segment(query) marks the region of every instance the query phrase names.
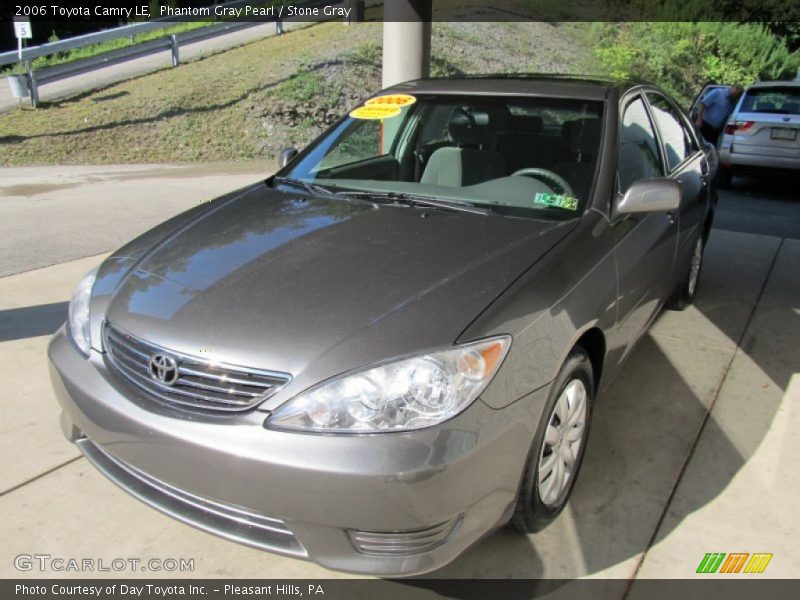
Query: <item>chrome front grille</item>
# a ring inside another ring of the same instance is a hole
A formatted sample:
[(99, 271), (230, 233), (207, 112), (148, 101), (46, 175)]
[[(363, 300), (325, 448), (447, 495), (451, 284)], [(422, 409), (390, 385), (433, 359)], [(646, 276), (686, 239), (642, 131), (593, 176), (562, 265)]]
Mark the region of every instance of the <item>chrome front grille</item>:
[[(103, 331), (106, 362), (131, 382), (148, 393), (153, 399), (172, 406), (210, 411), (242, 411), (254, 407), (279, 390), (291, 377), (287, 374), (216, 363), (161, 347), (145, 341), (119, 329), (106, 322)], [(150, 361), (155, 355), (174, 360), (176, 373), (172, 381), (165, 382), (158, 379)]]

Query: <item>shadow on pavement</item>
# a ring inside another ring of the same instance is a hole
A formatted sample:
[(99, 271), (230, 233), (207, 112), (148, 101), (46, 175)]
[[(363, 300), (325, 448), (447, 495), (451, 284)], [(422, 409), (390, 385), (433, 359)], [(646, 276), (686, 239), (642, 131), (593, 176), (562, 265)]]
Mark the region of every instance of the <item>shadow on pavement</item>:
[(68, 312), (68, 302), (58, 302), (48, 304), (0, 310), (0, 342), (23, 339), (53, 334), (66, 320)]
[(734, 178), (730, 189), (720, 191), (719, 202), (715, 223), (716, 228), (796, 239), (800, 239), (800, 196), (796, 193), (800, 186), (800, 173), (772, 173), (768, 174), (739, 177)]
[(776, 170), (768, 172), (747, 174), (735, 177), (730, 189), (750, 194), (756, 195), (761, 198), (773, 198), (777, 197), (792, 202), (797, 202), (797, 190), (800, 185), (800, 173)]

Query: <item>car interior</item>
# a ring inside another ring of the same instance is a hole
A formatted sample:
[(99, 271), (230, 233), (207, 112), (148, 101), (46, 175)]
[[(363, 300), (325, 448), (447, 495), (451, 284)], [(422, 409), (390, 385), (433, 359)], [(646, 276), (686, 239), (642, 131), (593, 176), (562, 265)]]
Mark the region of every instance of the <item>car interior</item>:
[[(537, 195), (550, 194), (585, 199), (590, 190), (599, 152), (602, 123), (600, 103), (568, 100), (522, 100), (465, 102), (448, 99), (436, 102), (420, 102), (400, 116), (380, 121), (355, 119), (345, 124), (336, 141), (317, 152), (313, 151), (297, 168), (299, 176), (312, 179), (317, 183), (362, 190), (422, 194), (478, 204), (501, 205), (524, 208), (553, 208), (536, 204)], [(303, 173), (303, 163), (307, 163), (307, 171)]]

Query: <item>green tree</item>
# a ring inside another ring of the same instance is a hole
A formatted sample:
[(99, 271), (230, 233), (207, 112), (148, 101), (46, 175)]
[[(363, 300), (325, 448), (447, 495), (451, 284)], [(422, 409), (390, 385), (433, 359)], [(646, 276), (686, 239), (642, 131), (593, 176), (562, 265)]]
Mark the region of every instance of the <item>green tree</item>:
[(800, 63), (800, 53), (790, 51), (784, 40), (761, 23), (691, 22), (631, 22), (622, 24), (602, 23), (596, 27), (597, 44), (596, 55), (602, 67), (614, 77), (640, 79), (660, 85), (684, 103), (688, 103), (706, 82), (732, 83), (737, 81), (746, 84), (759, 80), (773, 80), (793, 78)]

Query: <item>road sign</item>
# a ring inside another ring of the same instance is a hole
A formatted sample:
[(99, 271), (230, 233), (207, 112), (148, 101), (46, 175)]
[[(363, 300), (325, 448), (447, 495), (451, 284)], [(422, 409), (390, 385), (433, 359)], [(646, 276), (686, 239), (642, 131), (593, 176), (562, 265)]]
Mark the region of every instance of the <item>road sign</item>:
[(25, 17), (14, 17), (14, 24), (15, 34), (18, 41), (18, 57), (21, 62), (22, 60), (22, 56), (23, 40), (32, 38), (32, 30), (30, 20)]
[(19, 20), (15, 19), (14, 24), (15, 34), (18, 39), (28, 39), (32, 38), (32, 31), (31, 24), (29, 19)]

